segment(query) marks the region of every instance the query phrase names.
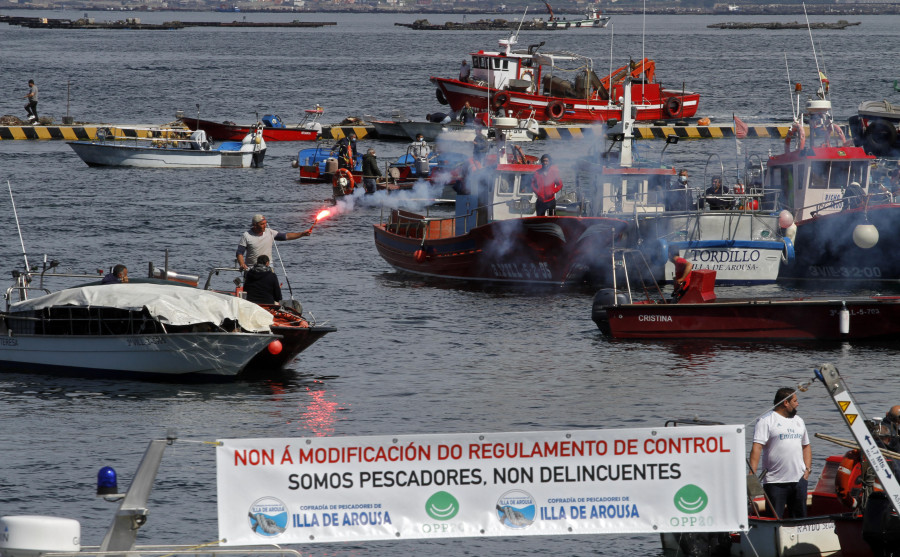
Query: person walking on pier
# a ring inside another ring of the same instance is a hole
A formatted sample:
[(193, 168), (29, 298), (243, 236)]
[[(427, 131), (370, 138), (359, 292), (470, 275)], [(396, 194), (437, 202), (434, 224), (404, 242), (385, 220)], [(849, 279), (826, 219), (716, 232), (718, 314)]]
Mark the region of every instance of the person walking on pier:
[(29, 122), (33, 125), (39, 121), (37, 110), (38, 98), (38, 89), (33, 79), (28, 81), (29, 91), (23, 98), (28, 99), (28, 103), (25, 105), (25, 109), (29, 117)]

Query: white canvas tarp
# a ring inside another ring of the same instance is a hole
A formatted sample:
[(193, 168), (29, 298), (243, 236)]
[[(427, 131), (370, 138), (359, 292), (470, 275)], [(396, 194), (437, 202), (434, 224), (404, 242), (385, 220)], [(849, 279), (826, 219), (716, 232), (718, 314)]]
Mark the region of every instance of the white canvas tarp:
[(98, 285), (68, 289), (10, 305), (11, 313), (62, 306), (83, 307), (106, 307), (137, 311), (146, 308), (153, 317), (165, 324), (181, 326), (205, 323), (222, 324), (225, 319), (236, 320), (243, 329), (252, 332), (267, 332), (273, 321), (272, 315), (258, 305), (236, 297), (199, 289), (172, 285), (137, 283)]

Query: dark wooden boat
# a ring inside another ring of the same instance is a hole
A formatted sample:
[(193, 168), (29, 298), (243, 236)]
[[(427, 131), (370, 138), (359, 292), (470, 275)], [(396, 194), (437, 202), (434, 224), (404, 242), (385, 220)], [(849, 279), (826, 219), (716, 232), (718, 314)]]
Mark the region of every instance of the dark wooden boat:
[(530, 164), (499, 164), (469, 173), (459, 183), (454, 216), (447, 218), (433, 218), (398, 209), (392, 210), (387, 221), (374, 225), (375, 244), (380, 255), (396, 269), (423, 276), (478, 281), (561, 286), (586, 282), (597, 285), (607, 283), (610, 249), (626, 240), (629, 223), (621, 219), (600, 217), (535, 216), (534, 204), (530, 201), (532, 176), (538, 166)]

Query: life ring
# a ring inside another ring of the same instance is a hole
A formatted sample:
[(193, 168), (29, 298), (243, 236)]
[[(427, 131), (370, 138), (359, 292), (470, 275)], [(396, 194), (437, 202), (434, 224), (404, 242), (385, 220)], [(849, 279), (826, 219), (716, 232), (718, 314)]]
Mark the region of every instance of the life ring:
[(524, 80), (533, 81), (533, 71), (529, 70), (524, 70), (526, 71), (522, 72), (521, 77)]
[(842, 128), (838, 125), (830, 124), (829, 128), (830, 130), (830, 136), (835, 134), (840, 142), (839, 146), (845, 146), (847, 142), (846, 136)]
[(897, 129), (889, 123), (882, 120), (874, 120), (868, 124), (865, 131), (864, 138), (864, 147), (867, 152), (874, 155), (888, 155), (897, 139)]
[[(835, 477), (835, 490), (840, 501), (845, 505), (851, 509), (856, 509), (860, 502), (858, 498), (862, 490), (861, 477), (862, 471), (860, 451), (856, 449), (846, 452), (837, 470)], [(874, 485), (874, 491), (882, 491), (879, 485)]]
[(340, 168), (333, 174), (332, 181), (333, 189), (335, 194), (344, 195), (348, 195), (353, 192), (355, 185), (354, 178), (351, 172), (345, 168)]
[(664, 106), (664, 110), (668, 118), (678, 118), (682, 116), (683, 112), (683, 104), (680, 98), (676, 97), (670, 97), (666, 102)]
[(565, 109), (564, 103), (558, 100), (554, 100), (548, 104), (546, 111), (547, 115), (550, 119), (556, 120), (560, 119), (564, 115)]
[(791, 146), (792, 140), (796, 138), (797, 142), (797, 146), (796, 151), (803, 150), (805, 146), (805, 132), (803, 126), (797, 122), (794, 122), (791, 126), (785, 137), (785, 154), (791, 153)]
[(492, 106), (495, 111), (501, 108), (505, 108), (509, 102), (510, 98), (508, 94), (504, 92), (501, 92), (494, 95), (492, 102)]
[(436, 88), (435, 92), (436, 98), (439, 103), (443, 105), (445, 105), (449, 104), (449, 102), (446, 98), (441, 88)]

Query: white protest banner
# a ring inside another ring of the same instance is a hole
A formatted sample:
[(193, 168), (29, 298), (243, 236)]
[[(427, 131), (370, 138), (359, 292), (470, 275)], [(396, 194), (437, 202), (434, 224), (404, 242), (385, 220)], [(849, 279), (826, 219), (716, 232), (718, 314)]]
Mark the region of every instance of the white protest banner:
[(744, 427), (739, 425), (554, 432), (503, 433), (324, 438), (247, 439), (222, 440), (216, 450), (219, 535), (225, 545), (245, 545), (456, 537), (729, 531), (747, 528)]

